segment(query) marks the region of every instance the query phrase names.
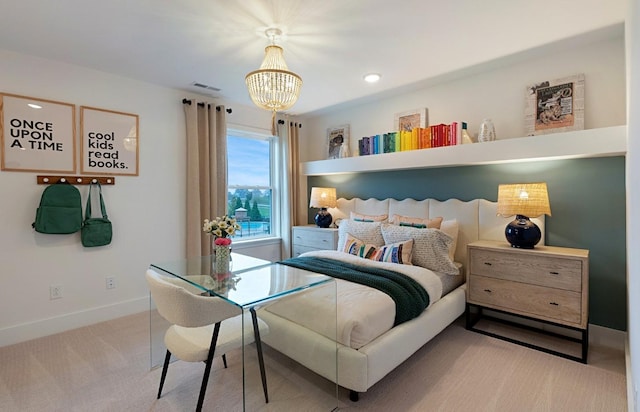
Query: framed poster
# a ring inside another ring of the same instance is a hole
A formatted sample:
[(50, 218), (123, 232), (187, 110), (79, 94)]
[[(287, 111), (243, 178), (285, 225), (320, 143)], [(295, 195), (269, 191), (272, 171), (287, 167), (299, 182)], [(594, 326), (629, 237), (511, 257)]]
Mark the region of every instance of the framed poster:
[(139, 136), (138, 132), (139, 122), (138, 115), (82, 106), (80, 110), (82, 143), (81, 150), (81, 174), (90, 174), (129, 175), (137, 176), (139, 160)]
[(396, 131), (410, 131), (414, 128), (420, 127), (425, 128), (428, 123), (427, 116), (427, 109), (425, 108), (398, 113), (395, 114), (395, 123), (394, 123)]
[(333, 159), (349, 157), (349, 125), (342, 125), (340, 126), (328, 128), (327, 133), (327, 148), (328, 146), (327, 155), (328, 153), (327, 159)]
[(75, 105), (66, 103), (16, 95), (0, 93), (0, 139), (2, 151), (1, 162), (1, 169), (9, 171), (75, 173), (76, 169), (75, 140)]
[(525, 134), (528, 136), (584, 129), (584, 73), (573, 76), (542, 82), (527, 86), (527, 90), (525, 110)]

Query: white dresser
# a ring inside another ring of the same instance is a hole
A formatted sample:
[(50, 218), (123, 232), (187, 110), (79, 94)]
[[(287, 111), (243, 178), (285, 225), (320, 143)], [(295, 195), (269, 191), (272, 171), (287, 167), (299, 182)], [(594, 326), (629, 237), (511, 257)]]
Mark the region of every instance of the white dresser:
[(313, 225), (306, 225), (304, 226), (294, 226), (292, 230), (292, 257), (296, 257), (305, 252), (315, 250), (336, 250), (338, 241), (338, 228), (323, 228)]

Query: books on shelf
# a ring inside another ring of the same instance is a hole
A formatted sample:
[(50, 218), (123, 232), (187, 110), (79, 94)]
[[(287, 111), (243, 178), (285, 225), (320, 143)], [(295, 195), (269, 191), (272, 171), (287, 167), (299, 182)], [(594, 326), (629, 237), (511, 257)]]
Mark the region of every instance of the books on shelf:
[(412, 150), (416, 150), (449, 146), (462, 144), (467, 126), (467, 122), (453, 122), (450, 124), (442, 124), (432, 125), (425, 127), (417, 127), (410, 130), (404, 130), (384, 133), (372, 136), (365, 136), (358, 140), (358, 152), (360, 156), (389, 153)]

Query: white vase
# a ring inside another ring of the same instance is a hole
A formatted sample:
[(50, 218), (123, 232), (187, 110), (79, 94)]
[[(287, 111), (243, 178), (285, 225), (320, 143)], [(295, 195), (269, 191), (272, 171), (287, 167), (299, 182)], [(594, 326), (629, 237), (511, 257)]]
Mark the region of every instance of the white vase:
[(484, 119), (481, 124), (478, 136), (478, 142), (488, 142), (496, 140), (496, 135), (495, 128), (491, 119)]

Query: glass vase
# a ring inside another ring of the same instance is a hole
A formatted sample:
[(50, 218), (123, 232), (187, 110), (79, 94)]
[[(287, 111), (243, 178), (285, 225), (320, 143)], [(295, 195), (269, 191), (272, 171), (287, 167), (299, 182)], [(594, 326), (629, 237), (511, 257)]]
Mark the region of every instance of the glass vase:
[(214, 245), (214, 269), (215, 273), (226, 273), (230, 272), (230, 261), (231, 247), (228, 245)]

